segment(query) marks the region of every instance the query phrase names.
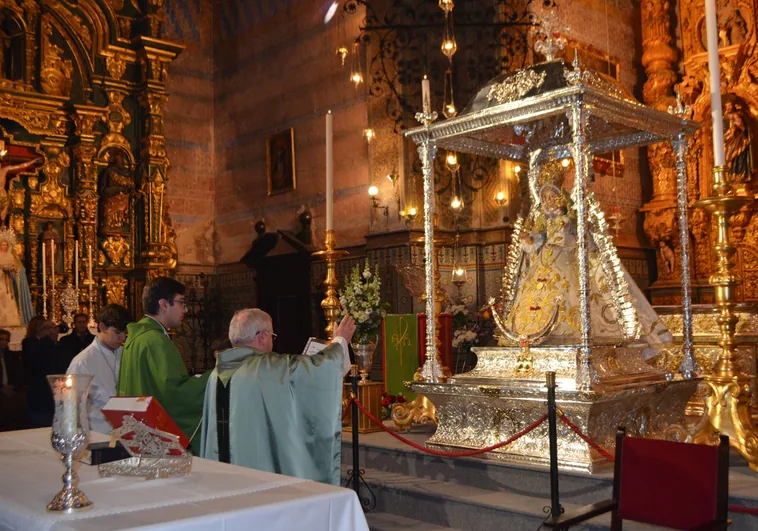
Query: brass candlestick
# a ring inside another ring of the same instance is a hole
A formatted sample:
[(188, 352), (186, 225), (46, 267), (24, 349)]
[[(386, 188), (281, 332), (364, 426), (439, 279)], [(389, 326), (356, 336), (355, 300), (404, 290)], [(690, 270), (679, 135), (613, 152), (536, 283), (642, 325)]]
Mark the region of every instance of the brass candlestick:
[(721, 349), (711, 373), (703, 378), (710, 393), (705, 402), (707, 419), (694, 441), (709, 443), (717, 440), (719, 434), (728, 436), (731, 444), (748, 462), (752, 469), (758, 471), (758, 437), (750, 415), (750, 377), (742, 373), (736, 363), (735, 332), (738, 318), (734, 311), (734, 290), (740, 281), (732, 271), (731, 258), (736, 250), (729, 239), (729, 217), (752, 200), (748, 197), (735, 195), (726, 179), (724, 166), (715, 166), (713, 170), (714, 180), (711, 197), (697, 201), (696, 206), (708, 210), (717, 227), (717, 239), (714, 249), (717, 256), (716, 270), (708, 281), (714, 287), (716, 303), (719, 313), (717, 320), (720, 330), (719, 345)]
[(314, 252), (312, 256), (324, 259), (326, 266), (326, 278), (324, 282), (325, 292), (325, 297), (321, 303), (321, 307), (324, 311), (327, 324), (325, 331), (327, 339), (333, 339), (334, 330), (340, 311), (341, 306), (337, 294), (337, 288), (339, 284), (336, 275), (336, 263), (337, 259), (342, 258), (350, 254), (346, 251), (342, 250), (335, 250), (336, 243), (335, 230), (325, 230), (325, 250)]

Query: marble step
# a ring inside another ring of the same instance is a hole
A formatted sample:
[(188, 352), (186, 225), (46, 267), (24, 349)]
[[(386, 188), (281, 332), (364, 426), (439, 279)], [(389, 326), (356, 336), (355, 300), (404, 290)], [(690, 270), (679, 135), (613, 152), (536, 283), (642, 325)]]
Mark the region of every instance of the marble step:
[(411, 518), (407, 518), (388, 513), (370, 512), (365, 515), (371, 531), (458, 531), (452, 528), (439, 526)]
[[(545, 509), (549, 504), (548, 496), (536, 497), (509, 492), (495, 491), (428, 478), (413, 477), (381, 471), (368, 471), (364, 478), (376, 497), (376, 506), (373, 512), (390, 514), (423, 522), (444, 528), (475, 529), (479, 531), (500, 531), (504, 529), (511, 531), (533, 531), (540, 526), (545, 517)], [(571, 528), (576, 531), (594, 531), (607, 530), (610, 524), (610, 515), (605, 515), (597, 518), (582, 526)], [(630, 524), (624, 528), (635, 531), (652, 528), (637, 524)], [(565, 510), (577, 509), (579, 505), (563, 503)], [(343, 467), (343, 476), (346, 476), (347, 467)]]
[[(523, 496), (549, 497), (549, 474), (547, 470), (526, 465), (515, 465), (494, 460), (473, 457), (467, 458), (443, 458), (427, 454), (408, 446), (384, 433), (360, 436), (360, 466), (369, 476), (376, 470), (412, 477), (429, 478), (499, 492), (508, 492)], [(611, 497), (612, 487), (612, 471), (593, 475), (572, 472), (561, 473), (559, 483), (562, 502), (584, 505)], [(352, 448), (346, 436), (342, 448), (342, 463), (352, 468)], [(415, 442), (421, 443), (430, 435), (421, 433), (403, 434)]]

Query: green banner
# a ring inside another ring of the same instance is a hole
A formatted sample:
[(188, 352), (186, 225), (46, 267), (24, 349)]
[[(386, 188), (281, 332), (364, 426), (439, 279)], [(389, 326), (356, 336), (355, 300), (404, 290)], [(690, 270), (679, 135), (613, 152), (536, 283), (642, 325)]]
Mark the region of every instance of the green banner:
[(415, 398), (416, 394), (404, 386), (404, 382), (412, 381), (419, 364), (418, 323), (416, 314), (399, 314), (391, 315), (387, 314), (384, 319), (383, 326), (384, 379), (385, 383), (385, 389), (388, 394), (397, 395), (401, 394), (409, 401)]

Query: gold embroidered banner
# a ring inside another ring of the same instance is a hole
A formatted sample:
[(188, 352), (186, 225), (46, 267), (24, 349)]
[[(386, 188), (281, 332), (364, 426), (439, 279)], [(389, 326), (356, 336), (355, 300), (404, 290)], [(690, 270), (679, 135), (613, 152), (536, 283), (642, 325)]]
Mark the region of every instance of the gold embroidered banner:
[(415, 372), (419, 365), (418, 327), (416, 314), (395, 314), (385, 316), (383, 323), (383, 360), (385, 389), (388, 394), (396, 395), (401, 394), (409, 400), (415, 399), (415, 393), (406, 388), (403, 382), (412, 381)]

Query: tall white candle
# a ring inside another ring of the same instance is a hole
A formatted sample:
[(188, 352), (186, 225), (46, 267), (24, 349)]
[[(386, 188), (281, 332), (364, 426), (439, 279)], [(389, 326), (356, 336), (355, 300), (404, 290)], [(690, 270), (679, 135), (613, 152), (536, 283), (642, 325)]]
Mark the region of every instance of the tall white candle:
[(163, 229), (162, 225), (163, 217), (162, 215), (163, 211), (163, 204), (164, 192), (165, 188), (161, 188), (160, 193), (159, 199), (158, 220), (158, 241), (161, 242), (163, 241)]
[(326, 113), (326, 230), (333, 230), (333, 116), (330, 110)]
[(431, 113), (431, 103), (430, 82), (427, 76), (425, 74), (422, 80), (422, 109), (424, 113)]
[(70, 375), (66, 380), (66, 386), (62, 393), (63, 410), (61, 422), (62, 431), (65, 436), (71, 437), (76, 434), (77, 424), (77, 411), (76, 390), (73, 384), (73, 380)]
[(93, 277), (92, 264), (92, 250), (91, 245), (88, 245), (88, 278), (90, 286), (90, 291)]
[(720, 74), (718, 32), (717, 23), (716, 0), (705, 0), (706, 35), (708, 54), (708, 63), (710, 82), (711, 110), (713, 133), (714, 165), (720, 166), (725, 164), (722, 106), (720, 87)]
[(75, 287), (78, 291), (79, 275), (79, 249), (78, 240), (76, 240), (75, 243), (75, 258), (74, 269), (75, 283)]
[(43, 300), (46, 300), (47, 295), (46, 290), (46, 275), (47, 271), (46, 262), (47, 246), (45, 240), (42, 243), (42, 276), (43, 296)]
[(51, 306), (52, 318), (55, 319), (55, 253), (56, 251), (55, 240), (50, 240), (51, 249), (51, 260), (50, 258), (51, 266), (50, 264), (51, 272)]

